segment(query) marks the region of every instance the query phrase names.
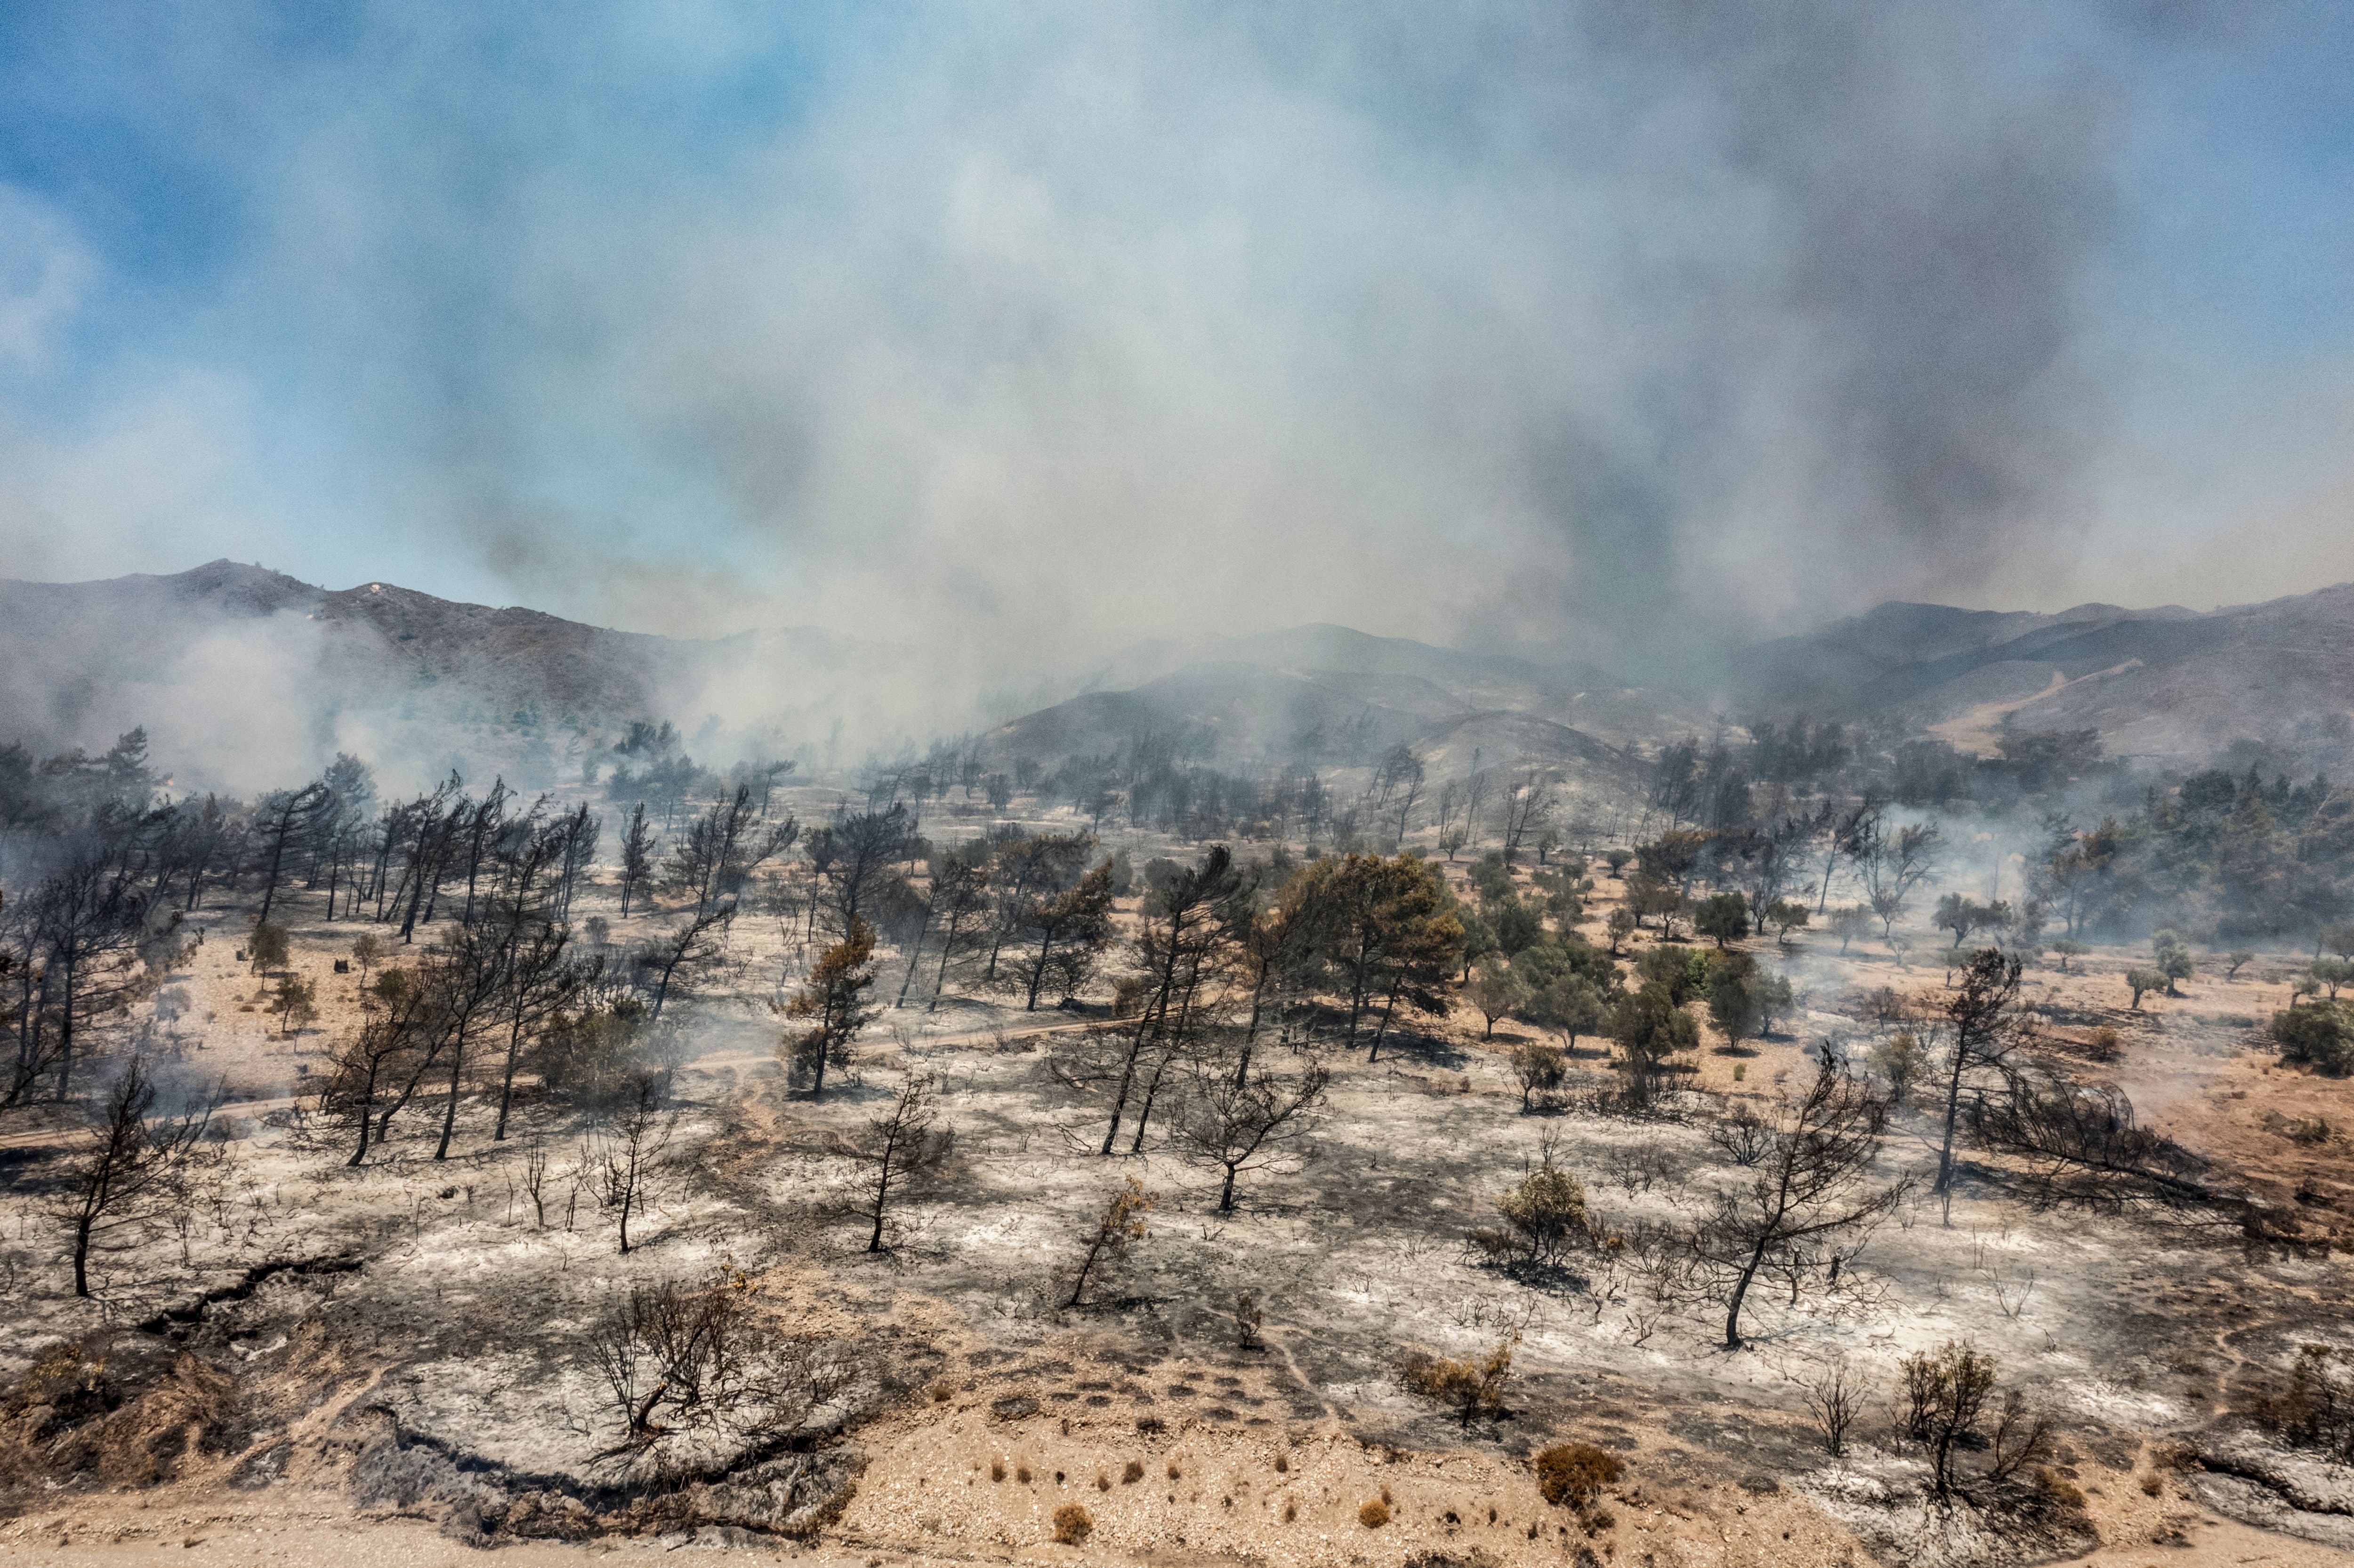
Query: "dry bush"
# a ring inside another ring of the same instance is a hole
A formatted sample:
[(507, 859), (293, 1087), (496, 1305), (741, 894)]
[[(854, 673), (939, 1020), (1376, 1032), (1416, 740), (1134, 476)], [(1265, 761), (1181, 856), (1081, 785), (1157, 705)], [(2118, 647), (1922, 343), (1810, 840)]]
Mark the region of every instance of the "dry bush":
[[(1122, 1474), (1122, 1484), (1134, 1484), (1143, 1479), (1145, 1472), (1144, 1467), (1140, 1461), (1133, 1459), (1127, 1462)], [(1174, 1475), (1174, 1466), (1172, 1469), (1172, 1478)]]
[(2063, 1508), (2079, 1510), (2083, 1510), (2085, 1500), (2084, 1493), (2072, 1480), (2050, 1468), (2038, 1468), (2035, 1478), (2036, 1489), (2050, 1502)]
[(1358, 1511), (1358, 1517), (1361, 1524), (1369, 1529), (1380, 1529), (1391, 1522), (1392, 1515), (1389, 1506), (1378, 1498), (1364, 1501)]
[(992, 1482), (1002, 1482), (1006, 1478), (1006, 1467), (1002, 1458), (993, 1458), (990, 1467), (990, 1475)]
[(1553, 1445), (1534, 1455), (1532, 1463), (1540, 1493), (1549, 1504), (1585, 1512), (1606, 1488), (1617, 1483), (1623, 1472), (1623, 1463), (1606, 1450), (1587, 1442)]
[(1263, 1324), (1263, 1312), (1254, 1292), (1238, 1292), (1234, 1300), (1231, 1316), (1239, 1350), (1249, 1351), (1258, 1348), (1260, 1330)]
[(1074, 1546), (1083, 1545), (1092, 1532), (1094, 1522), (1087, 1510), (1075, 1502), (1057, 1507), (1053, 1516), (1053, 1539), (1057, 1543)]
[(1709, 1140), (1737, 1165), (1743, 1168), (1755, 1167), (1771, 1150), (1774, 1128), (1751, 1102), (1737, 1101), (1707, 1129)]
[(2354, 1369), (2349, 1369), (2346, 1354), (2324, 1344), (2303, 1344), (2285, 1388), (2261, 1393), (2250, 1404), (2249, 1414), (2258, 1425), (2293, 1446), (2320, 1450), (2354, 1463)]
[(644, 1454), (667, 1437), (742, 1445), (791, 1435), (847, 1388), (854, 1369), (843, 1349), (823, 1336), (788, 1333), (760, 1304), (758, 1284), (742, 1272), (724, 1266), (699, 1282), (665, 1279), (636, 1287), (605, 1311), (589, 1331), (590, 1352), (606, 1383), (620, 1436), (603, 1457)]
[(1101, 1265), (1125, 1257), (1130, 1244), (1149, 1234), (1147, 1215), (1157, 1204), (1157, 1194), (1147, 1191), (1131, 1176), (1115, 1192), (1088, 1237), (1087, 1248), (1074, 1274), (1071, 1293), (1062, 1305), (1066, 1310), (1080, 1306), (1088, 1279)]
[(122, 1393), (107, 1373), (107, 1357), (79, 1344), (65, 1344), (36, 1363), (0, 1405), (0, 1423), (5, 1423), (12, 1447), (20, 1447), (28, 1457), (31, 1449), (66, 1429), (111, 1411), (122, 1404)]
[(1518, 1333), (1507, 1334), (1484, 1358), (1458, 1360), (1434, 1356), (1423, 1351), (1408, 1351), (1400, 1366), (1400, 1382), (1410, 1392), (1452, 1409), (1467, 1429), (1476, 1417), (1499, 1415), (1503, 1408), (1503, 1391), (1508, 1379)]
[(1835, 1458), (1844, 1456), (1847, 1436), (1861, 1414), (1867, 1390), (1842, 1355), (1835, 1357), (1812, 1373), (1803, 1389), (1803, 1399), (1812, 1425), (1823, 1440), (1827, 1453)]
[(1933, 1494), (1941, 1500), (1965, 1489), (1958, 1461), (1961, 1451), (1983, 1449), (1988, 1457), (1983, 1479), (2000, 1486), (2052, 1454), (2049, 1419), (2014, 1388), (1997, 1398), (1998, 1361), (1966, 1340), (1944, 1343), (1935, 1351), (1917, 1352), (1901, 1362), (1903, 1404), (1900, 1425), (1903, 1436), (1925, 1447), (1931, 1467)]
[(229, 1415), (231, 1386), (229, 1377), (188, 1353), (182, 1351), (154, 1383), (135, 1395), (109, 1373), (110, 1357), (99, 1347), (69, 1344), (35, 1365), (0, 1407), (0, 1435), (5, 1435), (5, 1469), (27, 1478), (51, 1471), (62, 1474), (87, 1473), (116, 1484), (150, 1485), (170, 1478), (181, 1461), (203, 1449)]

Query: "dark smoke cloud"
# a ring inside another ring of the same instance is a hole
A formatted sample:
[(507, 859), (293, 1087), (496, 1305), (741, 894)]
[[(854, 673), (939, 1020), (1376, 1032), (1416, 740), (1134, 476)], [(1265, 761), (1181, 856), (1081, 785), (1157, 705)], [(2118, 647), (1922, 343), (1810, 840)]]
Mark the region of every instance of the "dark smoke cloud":
[[(1619, 152), (1638, 219), (1624, 289), (1655, 323), (1656, 358), (1637, 361), (1631, 393), (1656, 409), (1649, 442), (1580, 440), (1575, 432), (1547, 444), (1545, 495), (1585, 569), (1575, 578), (1582, 617), (1636, 635), (1689, 608), (1743, 625), (1767, 567), (1768, 614), (1808, 616), (1889, 594), (1967, 596), (2022, 557), (2051, 558), (2077, 460), (2098, 435), (2099, 395), (2074, 360), (2088, 269), (2099, 252), (2112, 206), (2099, 96), (2088, 84), (2039, 79), (2020, 54), (2017, 11), (2000, 5), (1896, 6), (1838, 0), (1768, 5), (1604, 3), (1587, 9), (1585, 37), (1624, 73), (1632, 123)], [(1684, 225), (1670, 215), (1691, 191), (1710, 190), (1724, 220)]]
[[(115, 41), (154, 73), (177, 158), (232, 165), (250, 225), (200, 302), (133, 360), (81, 374), (81, 399), (109, 411), (77, 433), (0, 418), (0, 525), (24, 575), (175, 567), (223, 552), (345, 584), (378, 577), (681, 635), (800, 621), (931, 651), (948, 690), (1081, 666), (1128, 641), (1331, 620), (1384, 632), (1577, 655), (1699, 677), (1722, 648), (1894, 597), (2043, 600), (2077, 584), (2084, 492), (2108, 454), (2116, 368), (2091, 349), (2121, 203), (2115, 126), (2150, 58), (2249, 37), (2250, 8), (2181, 1), (1595, 0), (1468, 7), (1049, 5), (885, 11), (587, 8), (553, 28), (422, 0), (355, 17), (282, 58), (272, 28), (228, 5)], [(108, 298), (97, 242), (63, 231), (7, 262), (47, 291), (0, 318), (0, 358), (57, 361), (78, 302)]]

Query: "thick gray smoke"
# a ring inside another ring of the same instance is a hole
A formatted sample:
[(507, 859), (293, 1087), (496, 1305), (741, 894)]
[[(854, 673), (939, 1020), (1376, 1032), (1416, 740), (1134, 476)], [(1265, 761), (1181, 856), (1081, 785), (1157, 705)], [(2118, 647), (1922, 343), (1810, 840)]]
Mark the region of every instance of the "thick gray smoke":
[[(462, 5), (403, 5), (292, 47), (228, 6), (123, 35), (122, 91), (169, 82), (154, 119), (181, 135), (177, 155), (235, 169), (248, 221), (151, 349), (116, 363), (19, 352), (20, 407), (58, 376), (100, 417), (77, 432), (0, 427), (10, 576), (92, 576), (232, 554), (338, 587), (376, 577), (675, 635), (800, 623), (925, 650), (947, 691), (1077, 670), (1126, 642), (1315, 620), (1701, 675), (1712, 651), (1895, 596), (2047, 599), (2072, 581), (2086, 465), (2104, 442), (2112, 375), (2085, 346), (2115, 201), (2113, 112), (2150, 52), (2232, 45), (2204, 5), (1840, 0), (1581, 0), (1472, 8), (1037, 5), (843, 13), (619, 7), (525, 30)], [(17, 273), (79, 280), (58, 318), (117, 297), (65, 233)]]
[[(1595, 8), (1593, 35), (1634, 73), (1640, 112), (1701, 168), (1717, 160), (1734, 217), (1684, 254), (1651, 259), (1661, 273), (1651, 306), (1670, 327), (1638, 385), (1662, 413), (1658, 442), (1623, 471), (1571, 455), (1556, 494), (1566, 531), (1590, 559), (1628, 567), (1604, 577), (1666, 579), (1714, 612), (1733, 610), (1766, 569), (1788, 609), (1822, 611), (1800, 585), (1841, 598), (1970, 593), (2007, 561), (2048, 551), (2076, 456), (2094, 433), (2094, 391), (2073, 359), (2086, 270), (2107, 216), (2102, 130), (2092, 94), (2026, 79), (2016, 9), (2000, 5), (1887, 6), (1853, 0), (1776, 5), (1607, 4)], [(1678, 166), (1635, 203), (1665, 207), (1692, 174)], [(1648, 621), (1677, 600), (1665, 595), (1628, 607)], [(1616, 598), (1587, 577), (1581, 597), (1596, 610)]]

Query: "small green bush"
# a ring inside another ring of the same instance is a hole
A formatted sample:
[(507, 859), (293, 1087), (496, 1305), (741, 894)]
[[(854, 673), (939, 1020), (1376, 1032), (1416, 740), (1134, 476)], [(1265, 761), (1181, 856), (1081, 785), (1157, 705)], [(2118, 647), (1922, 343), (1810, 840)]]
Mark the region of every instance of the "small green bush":
[(2311, 1064), (2326, 1074), (2342, 1075), (2354, 1069), (2354, 1035), (2337, 1006), (2313, 1003), (2274, 1013), (2270, 1031), (2285, 1062)]

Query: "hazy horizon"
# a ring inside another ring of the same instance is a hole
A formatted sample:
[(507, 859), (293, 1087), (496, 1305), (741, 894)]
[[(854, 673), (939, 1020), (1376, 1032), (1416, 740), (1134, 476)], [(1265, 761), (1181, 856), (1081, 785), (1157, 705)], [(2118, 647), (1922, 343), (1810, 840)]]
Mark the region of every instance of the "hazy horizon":
[[(2135, 613), (2181, 611), (2207, 615), (2354, 585), (2350, 577), (2344, 581), (2317, 582), (2261, 599), (2185, 603), (2179, 600), (2126, 602), (2096, 598), (2046, 604), (1999, 602), (1971, 603), (1963, 599), (1888, 599), (1779, 629), (1776, 634), (1803, 637), (1879, 610), (1906, 606), (1995, 614), (2062, 615), (2076, 609), (2115, 609)], [(1387, 630), (1363, 620), (1279, 620), (1193, 635), (1156, 633), (1107, 645), (1092, 653), (1095, 663), (1126, 652), (1164, 643), (1179, 647), (1253, 641), (1290, 631), (1331, 628), (1387, 641), (1405, 641), (1458, 652), (1495, 654), (1542, 662), (1543, 650), (1522, 652), (1481, 645), (1477, 640), (1437, 641)], [(221, 564), (277, 573), (329, 593), (348, 592), (379, 583), (452, 602), (496, 609), (521, 609), (553, 614), (539, 604), (521, 600), (454, 598), (379, 575), (346, 582), (309, 580), (262, 561), (241, 562), (217, 556), (174, 569), (139, 570), (96, 577), (0, 579), (62, 587), (91, 586), (124, 577), (173, 578)], [(850, 644), (914, 647), (921, 639), (868, 638), (809, 622), (769, 621), (717, 631), (666, 630), (613, 621), (575, 620), (597, 629), (686, 642), (717, 643), (760, 633), (812, 633)]]
[(1924, 13), (1826, 0), (1781, 8), (1483, 7), (1435, 27), (1410, 8), (1369, 7), (1335, 25), (1219, 5), (1026, 9), (589, 11), (560, 27), (431, 5), (290, 19), (268, 7), (27, 6), (12, 15), (0, 162), (0, 572), (37, 580), (173, 572), (226, 556), (331, 586), (372, 580), (672, 636), (809, 625), (1019, 667), (1068, 665), (1137, 641), (1323, 622), (1484, 651), (1640, 658), (1670, 669), (1895, 599), (1990, 609), (2256, 601), (2354, 577), (2345, 417), (2354, 410), (2354, 135), (2327, 60), (2344, 58), (2354, 21), (2327, 6), (1980, 1)]

